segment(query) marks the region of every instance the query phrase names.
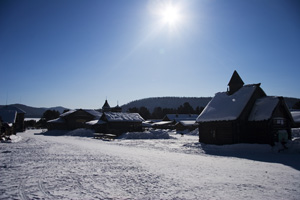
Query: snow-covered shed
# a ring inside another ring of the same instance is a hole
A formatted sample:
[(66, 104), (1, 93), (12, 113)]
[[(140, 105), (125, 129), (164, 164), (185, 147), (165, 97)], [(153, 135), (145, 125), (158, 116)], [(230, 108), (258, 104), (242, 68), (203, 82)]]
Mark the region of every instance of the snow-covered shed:
[(177, 133), (183, 133), (185, 131), (190, 131), (195, 130), (198, 126), (198, 125), (195, 120), (184, 120), (177, 122), (175, 125), (175, 126)]
[(228, 144), (245, 142), (246, 143), (264, 143), (273, 144), (277, 139), (276, 135), (278, 130), (283, 129), (287, 130), (290, 139), (291, 137), (291, 128), (292, 120), (288, 109), (282, 97), (268, 97), (258, 84), (245, 85), (236, 71), (235, 70), (228, 85), (228, 92), (218, 92), (215, 96), (208, 104), (196, 120), (199, 124), (199, 141), (204, 143), (217, 144)]
[(70, 130), (80, 128), (85, 128), (86, 126), (86, 122), (94, 120), (99, 120), (102, 114), (102, 113), (99, 112), (95, 110), (89, 109), (79, 109), (75, 110), (71, 110), (60, 115), (60, 117), (56, 119), (48, 121), (47, 126), (49, 130), (58, 129), (65, 129)]
[(142, 130), (142, 122), (145, 120), (137, 113), (132, 113), (112, 112), (104, 112), (100, 118), (97, 122), (93, 124), (93, 127), (97, 132), (106, 133), (118, 135), (125, 132), (140, 131)]

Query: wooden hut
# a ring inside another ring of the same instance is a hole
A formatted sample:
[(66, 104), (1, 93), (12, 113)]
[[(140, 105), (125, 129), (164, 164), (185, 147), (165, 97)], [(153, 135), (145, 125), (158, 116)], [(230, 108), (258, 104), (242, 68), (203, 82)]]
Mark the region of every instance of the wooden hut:
[(142, 131), (142, 122), (145, 120), (137, 113), (130, 113), (110, 112), (104, 112), (98, 121), (94, 123), (90, 123), (94, 128), (97, 132), (102, 132), (100, 133), (119, 135), (125, 132)]
[(48, 121), (47, 124), (48, 129), (51, 130), (55, 129), (62, 130), (66, 129), (67, 130), (71, 130), (79, 128), (85, 128), (86, 126), (86, 122), (99, 119), (101, 117), (101, 113), (95, 110), (83, 109), (80, 109), (76, 110), (71, 110), (65, 113), (61, 114), (59, 118), (52, 120)]
[[(204, 143), (215, 144), (251, 143), (265, 143), (272, 144), (277, 141), (276, 136), (276, 130), (283, 129), (287, 130), (290, 139), (290, 128), (292, 120), (282, 97), (274, 97), (272, 102), (274, 103), (273, 106), (267, 109), (261, 104), (271, 100), (260, 87), (260, 84), (245, 85), (236, 71), (235, 70), (228, 85), (229, 87), (227, 92), (218, 92), (215, 96), (208, 104), (196, 120), (199, 124), (199, 141)], [(273, 122), (280, 118), (285, 121), (284, 125), (280, 126)], [(256, 118), (258, 112), (262, 116), (269, 116), (262, 119)]]
[(278, 133), (283, 129), (288, 135), (288, 139), (291, 139), (291, 128), (293, 124), (293, 120), (291, 114), (288, 109), (286, 104), (284, 101), (283, 97), (265, 97), (263, 98), (257, 99), (248, 119), (247, 128), (247, 133), (245, 136), (245, 141), (253, 143), (265, 143), (272, 144), (275, 142), (280, 142)]
[(196, 120), (184, 120), (177, 122), (175, 126), (176, 128), (176, 132), (179, 133), (186, 133), (196, 129), (198, 126), (198, 124), (194, 121)]

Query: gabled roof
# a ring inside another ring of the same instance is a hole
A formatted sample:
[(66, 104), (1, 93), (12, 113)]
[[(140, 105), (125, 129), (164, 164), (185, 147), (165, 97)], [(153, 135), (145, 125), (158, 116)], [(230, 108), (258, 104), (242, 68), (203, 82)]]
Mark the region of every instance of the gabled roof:
[(66, 122), (65, 119), (64, 119), (60, 117), (52, 120), (47, 121), (47, 123), (65, 123)]
[(182, 120), (184, 121), (180, 121), (176, 124), (180, 124), (184, 126), (191, 126), (195, 125), (196, 121), (194, 120)]
[(60, 117), (64, 117), (69, 115), (77, 111), (75, 110), (70, 110), (66, 112), (61, 114)]
[(100, 118), (102, 115), (103, 114), (98, 111), (91, 109), (78, 109), (76, 110), (71, 110), (60, 115), (60, 117), (64, 117), (69, 115), (77, 111), (81, 110), (86, 112), (95, 117), (95, 119), (100, 119)]
[(109, 105), (107, 100), (105, 100), (105, 102), (103, 106), (102, 105), (102, 109), (106, 108), (110, 108), (110, 105)]
[(227, 121), (236, 120), (241, 114), (256, 89), (260, 85), (254, 84), (252, 85), (246, 85), (241, 88), (236, 92), (234, 94), (230, 95), (229, 96), (227, 92), (221, 92), (216, 94), (215, 96), (208, 104), (202, 112), (198, 117), (196, 121), (197, 122), (221, 121)]
[(105, 121), (112, 122), (117, 122), (121, 121), (123, 122), (127, 121), (134, 122), (141, 122), (145, 120), (137, 113), (128, 113), (110, 112), (106, 112), (102, 115), (101, 119)]
[(244, 83), (240, 76), (239, 75), (236, 70), (235, 70), (228, 84), (228, 86), (237, 84), (240, 85), (244, 85)]
[(273, 113), (279, 102), (279, 98), (278, 97), (274, 97), (268, 96), (256, 100), (249, 117), (248, 120), (251, 121), (260, 121), (267, 120), (271, 118)]
[(85, 111), (94, 116), (96, 120), (97, 119), (101, 119), (100, 118), (102, 115), (102, 113), (98, 111), (91, 109), (86, 109), (83, 111)]
[(15, 123), (16, 119), (17, 111), (15, 110), (6, 110), (2, 109), (4, 110), (0, 110), (0, 118), (2, 121), (2, 122), (10, 124), (13, 123)]

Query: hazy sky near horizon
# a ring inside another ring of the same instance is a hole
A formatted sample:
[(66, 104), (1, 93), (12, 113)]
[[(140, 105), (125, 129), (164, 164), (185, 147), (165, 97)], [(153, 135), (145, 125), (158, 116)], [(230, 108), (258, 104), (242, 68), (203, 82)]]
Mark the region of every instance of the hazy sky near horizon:
[(300, 98), (300, 0), (188, 0), (182, 1), (124, 0), (26, 0), (22, 1), (12, 0), (0, 0), (0, 105), (18, 103), (39, 107), (63, 106), (70, 108), (101, 108), (106, 98), (111, 106), (122, 105), (134, 100), (150, 97), (173, 96), (200, 97), (214, 96), (215, 92), (226, 91), (228, 82), (235, 69), (246, 84), (259, 83), (267, 95), (283, 96)]

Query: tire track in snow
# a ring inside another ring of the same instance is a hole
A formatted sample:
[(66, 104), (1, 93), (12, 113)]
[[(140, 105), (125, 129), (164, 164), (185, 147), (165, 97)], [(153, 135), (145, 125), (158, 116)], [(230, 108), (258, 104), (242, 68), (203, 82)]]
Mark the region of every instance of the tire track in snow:
[(54, 195), (52, 195), (49, 191), (45, 189), (41, 179), (39, 180), (38, 181), (38, 187), (41, 192), (47, 197), (51, 198), (52, 199), (57, 199), (58, 197)]
[(24, 188), (26, 181), (28, 178), (28, 176), (21, 180), (20, 184), (19, 182), (18, 191), (20, 199), (25, 200), (29, 200), (29, 198), (26, 194)]

